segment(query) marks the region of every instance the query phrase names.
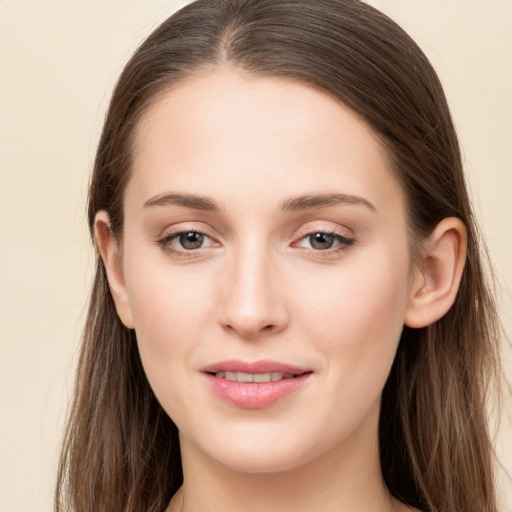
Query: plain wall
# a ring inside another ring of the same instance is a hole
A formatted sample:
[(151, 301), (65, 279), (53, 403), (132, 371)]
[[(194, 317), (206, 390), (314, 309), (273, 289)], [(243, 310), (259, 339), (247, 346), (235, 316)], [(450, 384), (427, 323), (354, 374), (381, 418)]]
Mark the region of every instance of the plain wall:
[[(156, 25), (186, 1), (156, 0), (60, 0), (0, 0), (0, 346), (0, 512), (38, 512), (51, 510), (58, 452), (68, 400), (72, 392), (73, 374), (93, 266), (85, 218), (86, 187), (106, 105), (115, 80), (133, 49)], [(463, 146), (469, 180), (500, 283), (503, 317), (509, 338), (512, 332), (512, 262), (512, 123), (512, 0), (381, 0), (373, 3), (403, 26), (429, 55), (443, 82)], [(506, 395), (504, 412), (496, 446), (505, 467), (512, 472), (512, 428), (510, 395)], [(501, 473), (504, 512), (512, 512), (512, 482)], [(508, 347), (504, 352), (509, 383), (512, 375), (512, 353)]]

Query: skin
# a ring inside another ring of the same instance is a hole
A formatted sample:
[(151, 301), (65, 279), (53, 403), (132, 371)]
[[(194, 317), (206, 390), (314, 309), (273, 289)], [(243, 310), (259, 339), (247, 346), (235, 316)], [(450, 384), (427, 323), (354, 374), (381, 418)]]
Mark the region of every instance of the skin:
[[(371, 129), (343, 104), (308, 86), (281, 78), (254, 78), (227, 67), (194, 74), (151, 104), (139, 125), (132, 174), (125, 193), (125, 221), (122, 241), (112, 240), (107, 212), (97, 213), (96, 235), (119, 316), (125, 325), (136, 330), (143, 365), (157, 398), (179, 428), (185, 483), (170, 505), (170, 511), (382, 511), (409, 509), (390, 498), (382, 482), (377, 439), (380, 398), (405, 323), (416, 328), (434, 322), (448, 310), (455, 296), (465, 256), (465, 229), (458, 219), (444, 219), (424, 244), (421, 269), (411, 264), (404, 196), (389, 167), (386, 152)], [(301, 388), (266, 408), (248, 409), (228, 403), (212, 392), (201, 369), (210, 364), (230, 359), (253, 361), (268, 359), (303, 367), (312, 373)], [(289, 208), (293, 197), (339, 194), (336, 201), (321, 206), (295, 202), (299, 209)], [(202, 245), (194, 250), (182, 247), (178, 234), (183, 231), (204, 233)], [(177, 201), (176, 194), (206, 197), (215, 202), (218, 212), (196, 208), (205, 203)], [(312, 246), (313, 233), (334, 234), (333, 248)]]

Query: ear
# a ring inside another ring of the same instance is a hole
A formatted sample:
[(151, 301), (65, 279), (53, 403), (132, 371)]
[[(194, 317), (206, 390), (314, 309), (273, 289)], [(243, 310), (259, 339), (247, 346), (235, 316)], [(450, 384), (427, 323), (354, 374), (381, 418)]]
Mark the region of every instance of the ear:
[(466, 257), (467, 247), (467, 235), (464, 223), (458, 218), (451, 217), (442, 220), (425, 241), (420, 266), (415, 269), (415, 274), (404, 321), (405, 325), (414, 328), (420, 328), (430, 325), (445, 315), (454, 302), (459, 286)]
[(133, 318), (125, 283), (120, 250), (112, 233), (111, 229), (109, 216), (106, 211), (100, 211), (95, 215), (94, 228), (95, 240), (97, 249), (102, 259), (106, 272), (111, 294), (113, 298), (119, 318), (126, 327), (132, 329), (134, 328)]

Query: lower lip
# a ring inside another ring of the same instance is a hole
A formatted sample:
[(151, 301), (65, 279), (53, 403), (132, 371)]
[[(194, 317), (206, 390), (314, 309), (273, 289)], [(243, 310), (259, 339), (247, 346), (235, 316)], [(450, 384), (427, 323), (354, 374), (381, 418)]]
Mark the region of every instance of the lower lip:
[(240, 383), (222, 378), (218, 378), (210, 374), (205, 374), (213, 391), (221, 398), (227, 402), (238, 407), (250, 409), (257, 409), (267, 407), (275, 403), (289, 395), (299, 390), (309, 378), (312, 373), (305, 373), (297, 377), (262, 383)]

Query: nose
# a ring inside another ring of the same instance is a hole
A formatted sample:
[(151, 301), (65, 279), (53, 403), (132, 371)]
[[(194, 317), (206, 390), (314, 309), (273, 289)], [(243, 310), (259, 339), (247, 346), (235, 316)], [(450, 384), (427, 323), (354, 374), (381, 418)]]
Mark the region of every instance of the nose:
[(279, 270), (266, 250), (253, 250), (247, 247), (227, 262), (223, 273), (222, 294), (220, 313), (220, 321), (224, 329), (232, 332), (245, 339), (252, 339), (267, 334), (280, 332), (285, 329), (289, 321), (287, 306), (284, 299), (283, 279), (279, 274)]

